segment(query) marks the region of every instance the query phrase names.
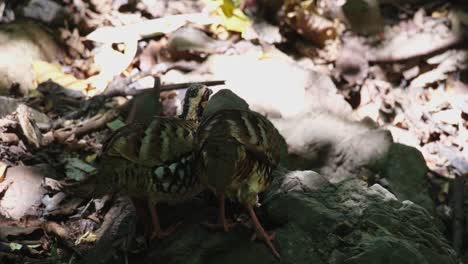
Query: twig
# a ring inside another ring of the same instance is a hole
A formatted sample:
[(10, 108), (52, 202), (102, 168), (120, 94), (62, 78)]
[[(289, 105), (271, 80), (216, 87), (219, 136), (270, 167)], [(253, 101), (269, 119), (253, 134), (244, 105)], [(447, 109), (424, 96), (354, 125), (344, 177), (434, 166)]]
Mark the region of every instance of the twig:
[(55, 222), (49, 221), (42, 223), (42, 227), (45, 232), (51, 234), (60, 239), (60, 242), (69, 249), (75, 253), (80, 255), (81, 256), (80, 252), (74, 247), (73, 243), (70, 242), (71, 238), (70, 237), (69, 232), (66, 228), (59, 224)]
[(414, 53), (410, 54), (405, 54), (401, 55), (397, 54), (380, 54), (370, 55), (369, 54), (370, 58), (368, 58), (369, 62), (378, 63), (387, 63), (403, 61), (407, 60), (436, 54), (442, 51), (450, 48), (456, 45), (462, 43), (466, 39), (462, 36), (456, 34), (452, 34), (444, 39), (444, 40), (434, 44), (434, 45), (429, 48), (425, 49), (417, 49)]
[(468, 174), (466, 174), (459, 176), (457, 175), (453, 183), (453, 207), (452, 238), (452, 245), (459, 257), (462, 253), (463, 242), (464, 232), (464, 188), (465, 178)]
[(189, 85), (194, 84), (203, 84), (209, 86), (224, 85), (226, 81), (222, 80), (218, 80), (216, 81), (195, 82), (187, 83), (173, 84), (161, 85), (160, 91), (167, 91), (181, 89), (187, 88)]
[[(147, 92), (154, 88), (146, 88), (140, 89), (130, 88), (126, 88), (122, 89), (122, 87), (111, 87), (109, 91), (106, 90), (103, 95), (94, 96), (97, 97), (102, 96), (106, 97), (125, 96), (132, 96), (143, 93)], [(160, 91), (168, 91), (182, 89), (186, 88), (192, 84), (203, 84), (209, 86), (222, 85), (226, 84), (224, 80), (218, 80), (214, 81), (194, 82), (192, 82), (175, 84), (171, 84), (161, 85), (160, 87)]]
[(60, 142), (64, 142), (73, 135), (76, 137), (83, 135), (102, 128), (109, 122), (113, 120), (119, 116), (120, 110), (116, 109), (112, 109), (102, 114), (102, 113), (98, 114), (82, 123), (71, 128), (63, 128), (58, 130), (54, 132), (54, 138)]

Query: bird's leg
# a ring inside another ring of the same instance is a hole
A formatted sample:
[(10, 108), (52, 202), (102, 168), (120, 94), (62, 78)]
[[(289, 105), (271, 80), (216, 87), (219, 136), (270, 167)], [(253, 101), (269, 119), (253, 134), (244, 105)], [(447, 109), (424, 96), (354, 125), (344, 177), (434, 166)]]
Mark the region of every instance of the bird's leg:
[(225, 214), (225, 197), (224, 193), (220, 193), (216, 196), (218, 196), (219, 208), (218, 213), (218, 223), (214, 224), (206, 223), (204, 223), (204, 225), (212, 229), (221, 229), (225, 231), (223, 232), (227, 232), (236, 224), (231, 221), (227, 220)]
[(136, 215), (138, 220), (142, 225), (143, 223), (143, 230), (146, 238), (147, 237), (148, 237), (150, 233), (152, 228), (150, 219), (147, 211), (146, 208), (149, 208), (148, 205), (147, 201), (138, 199), (134, 197), (130, 197), (136, 210)]
[(161, 228), (159, 219), (158, 214), (156, 208), (156, 204), (150, 201), (149, 200), (148, 205), (151, 215), (153, 227), (153, 232), (150, 238), (150, 239), (154, 239), (155, 238), (160, 239), (165, 237), (173, 233), (180, 224), (180, 223), (173, 225), (167, 229), (166, 230), (162, 230)]
[(259, 238), (263, 240), (271, 250), (274, 256), (280, 259), (280, 255), (275, 248), (272, 242), (275, 238), (275, 234), (274, 233), (270, 234), (267, 234), (267, 233), (262, 226), (259, 221), (256, 215), (252, 205), (248, 204), (245, 205), (247, 208), (250, 216), (254, 225), (256, 232), (253, 236), (252, 238), (254, 239), (258, 236), (262, 236)]

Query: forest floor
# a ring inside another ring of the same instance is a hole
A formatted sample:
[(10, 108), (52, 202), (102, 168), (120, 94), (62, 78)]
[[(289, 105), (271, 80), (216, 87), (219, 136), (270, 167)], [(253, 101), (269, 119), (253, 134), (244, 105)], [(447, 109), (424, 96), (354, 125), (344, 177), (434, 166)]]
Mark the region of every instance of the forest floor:
[[(422, 153), (428, 167), (427, 186), (438, 215), (447, 228), (447, 238), (462, 257), (463, 236), (468, 230), (465, 208), (467, 203), (465, 178), (468, 172), (468, 55), (467, 45), (468, 7), (445, 1), (389, 1), (300, 1), (218, 1), (80, 1), (76, 0), (38, 1), (36, 5), (19, 1), (0, 4), (3, 11), (0, 29), (0, 92), (0, 131), (0, 263), (62, 260), (77, 255), (97, 239), (96, 232), (109, 208), (109, 197), (90, 199), (91, 189), (85, 183), (96, 174), (102, 146), (111, 132), (124, 125), (132, 104), (144, 109), (141, 113), (173, 116), (181, 112), (181, 100), (189, 83), (203, 82), (216, 90), (228, 88), (245, 98), (254, 109), (277, 118), (293, 116), (327, 98), (306, 99), (307, 89), (332, 90), (333, 98), (327, 110), (344, 119), (367, 122), (390, 131), (394, 141), (414, 147)], [(303, 71), (317, 73), (333, 82), (306, 83)], [(136, 94), (153, 95), (153, 91), (160, 95), (155, 101)]]

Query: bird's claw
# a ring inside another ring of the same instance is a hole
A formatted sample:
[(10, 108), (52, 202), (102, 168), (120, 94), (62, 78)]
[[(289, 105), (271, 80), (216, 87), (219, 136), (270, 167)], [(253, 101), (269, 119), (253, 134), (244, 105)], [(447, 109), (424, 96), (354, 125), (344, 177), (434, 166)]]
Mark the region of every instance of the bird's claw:
[(257, 239), (261, 240), (269, 247), (273, 254), (276, 258), (280, 259), (280, 255), (274, 246), (272, 242), (275, 238), (276, 234), (273, 232), (262, 234), (257, 234), (257, 232), (254, 232), (251, 237), (251, 241), (253, 241)]
[(251, 241), (255, 241), (256, 239), (264, 241), (269, 240), (267, 241), (272, 241), (274, 240), (276, 235), (275, 232), (271, 232), (266, 234), (266, 236), (264, 236), (261, 234), (257, 234), (257, 232), (254, 232), (251, 237)]
[(172, 234), (181, 224), (181, 222), (179, 222), (175, 224), (164, 230), (154, 230), (150, 237), (150, 240), (158, 239), (162, 239)]
[(202, 223), (202, 225), (210, 229), (215, 230), (221, 230), (225, 232), (229, 232), (236, 224), (236, 223), (230, 220), (225, 220), (224, 223), (210, 223), (206, 222)]

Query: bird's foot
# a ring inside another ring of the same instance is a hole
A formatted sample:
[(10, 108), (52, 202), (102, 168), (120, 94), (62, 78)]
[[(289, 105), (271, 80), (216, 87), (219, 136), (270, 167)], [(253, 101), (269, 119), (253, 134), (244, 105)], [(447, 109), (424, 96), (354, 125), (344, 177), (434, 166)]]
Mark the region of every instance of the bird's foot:
[(257, 234), (257, 232), (254, 232), (251, 237), (251, 241), (260, 240), (265, 241), (267, 240), (272, 241), (274, 240), (276, 235), (275, 232), (270, 232), (265, 234), (265, 236), (264, 236), (261, 234)]
[(181, 224), (181, 222), (177, 223), (164, 230), (156, 228), (153, 232), (150, 237), (150, 240), (158, 239), (162, 239), (172, 234)]
[(203, 225), (204, 226), (210, 229), (215, 230), (221, 230), (225, 232), (229, 232), (229, 230), (233, 228), (236, 224), (236, 223), (231, 220), (226, 219), (223, 221), (221, 221), (217, 223), (212, 223), (204, 222)]
[(257, 239), (260, 240), (264, 241), (267, 246), (269, 247), (273, 254), (273, 255), (279, 259), (280, 259), (280, 255), (274, 246), (272, 242), (275, 238), (275, 233), (273, 232), (269, 232), (271, 233), (264, 232), (263, 234), (259, 234), (256, 232), (254, 232), (251, 237), (252, 242), (253, 241)]

